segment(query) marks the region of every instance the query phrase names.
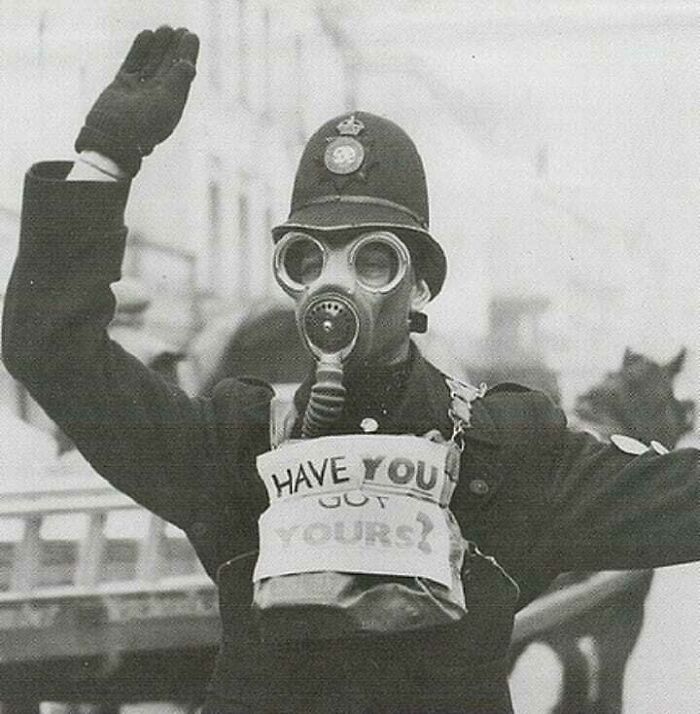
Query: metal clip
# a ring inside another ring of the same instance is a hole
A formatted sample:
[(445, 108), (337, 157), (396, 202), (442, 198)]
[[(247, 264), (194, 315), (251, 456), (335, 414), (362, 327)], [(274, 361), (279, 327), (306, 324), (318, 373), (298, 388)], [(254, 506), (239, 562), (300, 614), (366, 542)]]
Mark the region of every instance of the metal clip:
[(453, 431), (450, 439), (457, 447), (460, 453), (464, 451), (465, 445), (464, 434), (465, 428), (465, 422), (450, 408), (448, 412), (453, 424)]
[(482, 382), (478, 388), (458, 380), (448, 379), (447, 384), (450, 390), (451, 406), (447, 412), (453, 424), (453, 430), (451, 439), (456, 445), (461, 453), (465, 447), (464, 431), (471, 426), (471, 403), (485, 396), (488, 386)]

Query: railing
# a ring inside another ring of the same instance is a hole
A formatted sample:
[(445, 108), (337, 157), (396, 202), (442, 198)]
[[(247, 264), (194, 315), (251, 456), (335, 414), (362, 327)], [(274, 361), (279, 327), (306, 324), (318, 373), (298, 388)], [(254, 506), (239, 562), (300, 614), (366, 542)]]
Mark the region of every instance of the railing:
[[(5, 494), (0, 503), (0, 535), (7, 550), (9, 545), (15, 551), (6, 593), (0, 593), (0, 600), (22, 593), (33, 593), (55, 584), (45, 570), (51, 567), (51, 545), (66, 544), (65, 550), (75, 550), (75, 557), (65, 559), (66, 570), (63, 584), (70, 590), (90, 588), (111, 580), (132, 580), (142, 583), (151, 583), (171, 575), (196, 575), (201, 578), (205, 577), (197, 563), (194, 553), (181, 534), (158, 518), (146, 512), (125, 496), (106, 487), (102, 489), (74, 489), (41, 493)], [(122, 562), (125, 567), (131, 565), (130, 572), (108, 574), (105, 569), (110, 543), (121, 542), (131, 543), (136, 557), (125, 557)], [(127, 535), (121, 534), (110, 537), (106, 528), (110, 518), (124, 516), (132, 513), (131, 525), (137, 531)], [(166, 544), (182, 543), (168, 564)]]
[[(105, 653), (105, 649), (132, 650), (216, 644), (218, 637), (218, 614), (215, 588), (199, 564), (185, 536), (110, 488), (4, 495), (0, 505), (0, 662)], [(130, 521), (130, 533), (123, 535), (124, 520)]]

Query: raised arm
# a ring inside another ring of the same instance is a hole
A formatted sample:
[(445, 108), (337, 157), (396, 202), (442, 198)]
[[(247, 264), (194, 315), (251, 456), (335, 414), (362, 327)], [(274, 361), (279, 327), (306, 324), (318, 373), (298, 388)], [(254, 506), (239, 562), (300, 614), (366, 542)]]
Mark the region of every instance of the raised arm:
[(221, 476), (220, 462), (235, 460), (236, 438), (221, 439), (222, 428), (244, 443), (258, 419), (264, 421), (269, 389), (244, 383), (213, 400), (195, 400), (148, 369), (108, 338), (107, 329), (116, 304), (109, 284), (120, 279), (126, 230), (123, 216), (131, 181), (107, 173), (135, 175), (142, 157), (172, 132), (182, 113), (197, 56), (197, 37), (183, 30), (161, 29), (139, 35), (114, 81), (101, 94), (87, 118), (76, 145), (83, 160), (77, 163), (57, 162), (37, 164), (28, 172), (25, 183), (19, 252), (6, 297), (3, 324), (3, 358), (8, 369), (70, 437), (99, 473), (151, 510), (186, 529), (209, 491), (224, 501), (233, 484), (214, 484)]

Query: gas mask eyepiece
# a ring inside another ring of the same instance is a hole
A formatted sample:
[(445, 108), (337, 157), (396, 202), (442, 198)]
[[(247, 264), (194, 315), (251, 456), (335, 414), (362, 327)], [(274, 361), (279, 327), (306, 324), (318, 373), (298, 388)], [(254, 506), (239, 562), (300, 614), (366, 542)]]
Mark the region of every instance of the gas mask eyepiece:
[[(386, 231), (374, 231), (362, 235), (340, 249), (359, 289), (372, 293), (390, 293), (401, 281), (410, 267), (410, 254), (403, 242), (393, 233)], [(301, 232), (293, 231), (284, 235), (276, 245), (274, 257), (274, 270), (277, 281), (284, 290), (293, 297), (303, 294), (324, 277), (330, 261), (331, 250), (314, 236)]]

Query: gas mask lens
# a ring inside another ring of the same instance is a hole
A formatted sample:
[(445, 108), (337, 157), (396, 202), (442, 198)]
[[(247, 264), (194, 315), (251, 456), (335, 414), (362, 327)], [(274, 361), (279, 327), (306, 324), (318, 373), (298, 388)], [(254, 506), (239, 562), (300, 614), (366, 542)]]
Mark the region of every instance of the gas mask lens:
[(350, 254), (350, 264), (354, 269), (357, 281), (366, 289), (373, 292), (387, 292), (393, 289), (401, 280), (407, 271), (410, 260), (408, 251), (404, 244), (393, 234), (388, 232), (375, 232), (360, 237), (352, 246)]
[(312, 236), (299, 232), (288, 232), (276, 246), (274, 260), (275, 274), (284, 290), (294, 293), (301, 292), (321, 277), (331, 252), (345, 253), (345, 259), (357, 283), (367, 291), (383, 293), (391, 291), (404, 277), (410, 264), (410, 255), (407, 248), (398, 237), (388, 231), (377, 231), (365, 234), (345, 244), (336, 246), (326, 245)]
[(326, 257), (324, 246), (313, 237), (303, 233), (292, 232), (285, 235), (277, 245), (275, 249), (274, 260), (275, 273), (283, 288), (296, 292), (301, 291), (320, 277), (324, 266)]

